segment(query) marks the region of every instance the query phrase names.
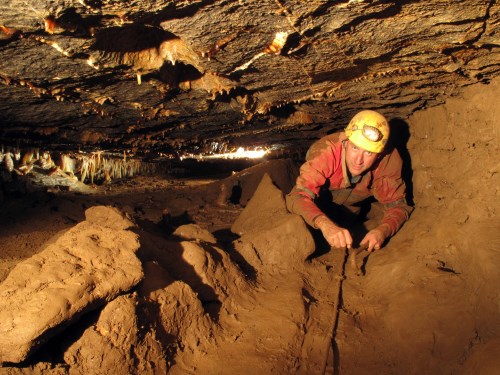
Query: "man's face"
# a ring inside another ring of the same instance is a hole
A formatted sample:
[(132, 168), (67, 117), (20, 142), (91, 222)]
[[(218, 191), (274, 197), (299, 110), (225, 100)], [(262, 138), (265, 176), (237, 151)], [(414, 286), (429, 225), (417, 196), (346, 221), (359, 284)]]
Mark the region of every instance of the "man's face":
[(349, 171), (352, 176), (357, 176), (370, 169), (376, 160), (379, 154), (368, 151), (358, 147), (348, 140), (345, 147), (346, 155), (346, 164)]

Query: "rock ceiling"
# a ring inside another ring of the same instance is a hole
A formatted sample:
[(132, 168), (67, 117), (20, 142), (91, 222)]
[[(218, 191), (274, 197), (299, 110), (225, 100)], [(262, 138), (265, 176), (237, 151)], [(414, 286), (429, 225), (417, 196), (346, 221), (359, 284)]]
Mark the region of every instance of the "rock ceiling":
[(363, 108), (379, 109), (390, 118), (404, 119), (416, 109), (442, 102), (446, 97), (460, 93), (462, 87), (479, 82), (486, 83), (500, 72), (499, 5), (493, 0), (415, 0), (397, 1), (351, 0), (347, 1), (301, 0), (197, 0), (190, 1), (84, 0), (36, 1), (3, 0), (0, 7), (0, 144), (23, 146), (40, 146), (63, 149), (128, 149), (172, 153), (186, 151), (205, 151), (227, 145), (295, 147), (343, 126), (356, 111)]

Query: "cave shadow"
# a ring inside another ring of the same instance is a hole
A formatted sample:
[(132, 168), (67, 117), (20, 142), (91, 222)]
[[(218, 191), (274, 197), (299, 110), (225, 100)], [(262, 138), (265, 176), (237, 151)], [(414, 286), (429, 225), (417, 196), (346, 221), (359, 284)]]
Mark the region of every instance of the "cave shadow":
[(5, 366), (21, 369), (28, 369), (40, 363), (48, 363), (66, 365), (64, 355), (70, 347), (80, 339), (84, 335), (85, 331), (96, 324), (102, 311), (107, 304), (101, 301), (95, 304), (103, 304), (96, 306), (93, 310), (91, 306), (82, 314), (78, 314), (63, 325), (56, 327), (57, 331), (52, 337), (38, 345), (33, 346), (32, 350), (28, 355), (27, 359), (19, 363), (4, 363)]
[[(342, 206), (332, 202), (332, 195), (327, 186), (323, 187), (315, 201), (316, 204), (326, 216), (343, 227), (350, 231), (353, 241), (352, 248), (358, 248), (365, 235), (369, 232), (368, 221), (380, 221), (381, 217), (377, 209), (378, 202), (372, 196), (352, 206), (359, 208), (359, 212), (355, 213)], [(325, 239), (320, 229), (309, 228), (315, 243), (315, 251), (307, 258), (310, 260), (321, 256), (329, 252), (332, 248)], [(362, 272), (368, 260), (366, 257), (362, 266)], [(385, 241), (384, 246), (390, 241), (390, 237)]]
[(180, 83), (185, 82), (195, 81), (201, 78), (203, 75), (200, 71), (190, 64), (186, 64), (182, 62), (176, 62), (174, 66), (169, 62), (165, 62), (160, 68), (158, 72), (154, 72), (144, 75), (144, 79), (147, 79), (148, 75), (154, 77), (171, 87), (171, 90), (178, 92)]
[(413, 176), (413, 171), (411, 157), (407, 146), (410, 136), (410, 130), (407, 122), (399, 118), (396, 118), (389, 121), (391, 135), (388, 144), (389, 149), (394, 147), (398, 151), (403, 161), (402, 174), (402, 178), (406, 186), (406, 197), (408, 205), (414, 206)]
[(137, 221), (141, 223), (144, 228), (148, 228), (149, 231), (160, 234), (171, 235), (175, 230), (178, 226), (194, 223), (194, 221), (191, 217), (187, 211), (185, 211), (181, 214), (174, 216), (172, 216), (168, 209), (164, 209), (162, 213), (162, 217), (158, 223), (154, 223), (150, 221), (146, 220), (137, 219)]
[(242, 195), (243, 189), (240, 181), (238, 180), (236, 185), (233, 185), (231, 189), (231, 193), (228, 200), (231, 204), (236, 205), (240, 204), (240, 202)]
[(158, 48), (162, 42), (175, 39), (178, 37), (170, 32), (161, 28), (148, 25), (134, 24), (123, 26), (114, 26), (99, 30), (95, 36), (95, 40), (91, 48), (99, 51), (123, 53), (128, 52), (136, 52), (151, 48)]
[(163, 350), (165, 359), (170, 363), (170, 367), (176, 364), (175, 357), (178, 350), (178, 337), (168, 332), (163, 326), (161, 322), (161, 308), (159, 303), (151, 300), (141, 299), (136, 309), (136, 313), (138, 318), (138, 326), (139, 330), (138, 335), (138, 342), (144, 342), (147, 333), (150, 332), (150, 325), (153, 323), (157, 341), (160, 343)]
[[(57, 232), (65, 231), (80, 222), (85, 220), (84, 210), (90, 206), (84, 203), (81, 195), (65, 196), (50, 192), (42, 191), (26, 191), (24, 188), (20, 189), (9, 186), (7, 190), (3, 191), (3, 199), (0, 203), (0, 236), (4, 236), (14, 229), (18, 233), (31, 233), (39, 230), (36, 225), (41, 222), (46, 222), (46, 225), (52, 229), (57, 228)], [(76, 207), (69, 212), (63, 208), (65, 203), (72, 204)], [(32, 225), (19, 226), (20, 223), (35, 223)]]
[(234, 245), (234, 241), (241, 237), (234, 233), (229, 229), (219, 229), (221, 230), (214, 231), (213, 234), (217, 240), (218, 243), (221, 247), (229, 256), (232, 262), (234, 262), (239, 268), (246, 278), (253, 282), (257, 280), (257, 271), (236, 249)]
[[(139, 236), (140, 246), (137, 255), (142, 263), (150, 261), (158, 263), (173, 280), (178, 280), (184, 282), (196, 293), (205, 311), (216, 324), (219, 320), (220, 311), (222, 304), (213, 288), (209, 285), (205, 284), (192, 265), (187, 262), (183, 257), (184, 250), (178, 239), (168, 233), (162, 232), (161, 227), (151, 222), (150, 223), (140, 222), (139, 228), (134, 228), (131, 230)], [(199, 244), (216, 263), (221, 263), (221, 256), (208, 244), (201, 242)], [(166, 281), (165, 285), (157, 285), (157, 289), (165, 288), (171, 283)]]

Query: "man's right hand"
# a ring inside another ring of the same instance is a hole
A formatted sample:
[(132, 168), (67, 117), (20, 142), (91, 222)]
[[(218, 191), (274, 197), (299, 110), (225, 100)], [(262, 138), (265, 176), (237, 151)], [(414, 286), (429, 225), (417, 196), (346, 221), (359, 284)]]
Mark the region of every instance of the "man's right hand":
[(314, 223), (321, 231), (323, 235), (326, 240), (332, 247), (337, 248), (351, 248), (352, 244), (352, 238), (350, 233), (347, 229), (340, 227), (336, 225), (329, 219), (323, 215), (315, 219)]

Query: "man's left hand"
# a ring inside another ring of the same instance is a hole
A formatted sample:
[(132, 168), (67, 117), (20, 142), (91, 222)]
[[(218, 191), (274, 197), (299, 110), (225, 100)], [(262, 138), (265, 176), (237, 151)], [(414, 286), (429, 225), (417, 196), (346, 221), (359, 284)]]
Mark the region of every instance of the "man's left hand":
[(368, 252), (375, 250), (379, 250), (382, 246), (389, 235), (388, 230), (390, 230), (384, 223), (382, 225), (376, 228), (371, 230), (367, 233), (363, 239), (360, 244), (362, 246), (366, 246)]

